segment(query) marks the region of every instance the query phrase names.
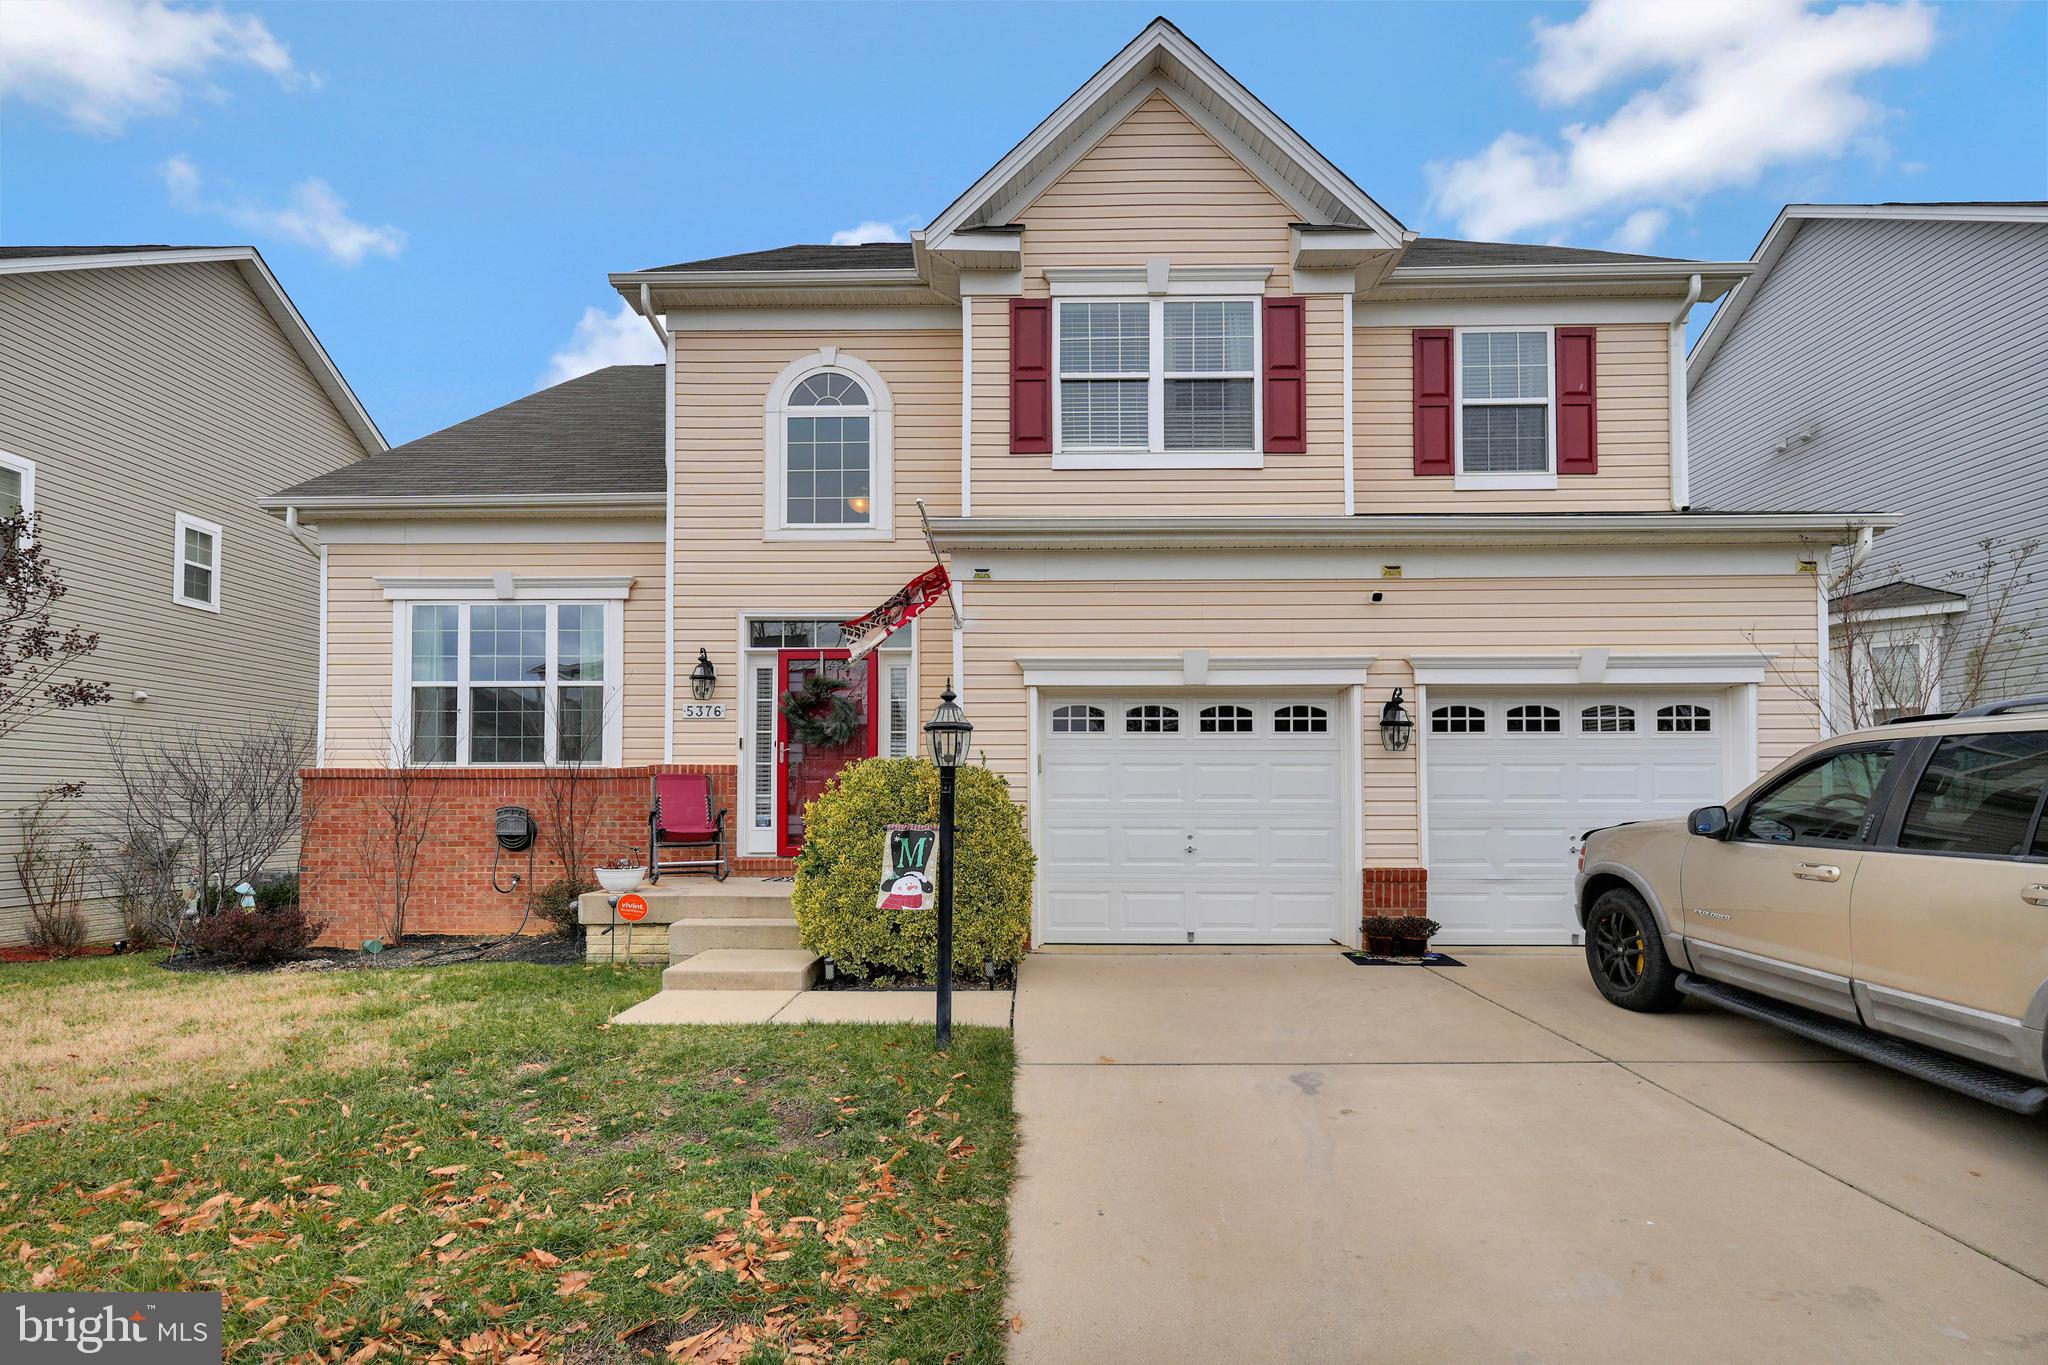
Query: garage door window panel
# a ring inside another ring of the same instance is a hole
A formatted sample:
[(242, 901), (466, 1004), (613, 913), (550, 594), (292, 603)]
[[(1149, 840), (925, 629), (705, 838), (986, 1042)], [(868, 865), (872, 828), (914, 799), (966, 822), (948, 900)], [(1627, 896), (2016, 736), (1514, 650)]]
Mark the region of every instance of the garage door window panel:
[(1459, 704), (1436, 707), (1432, 713), (1431, 733), (1446, 734), (1480, 734), (1486, 732), (1487, 718), (1484, 708)]
[(1208, 706), (1200, 710), (1198, 728), (1201, 734), (1226, 734), (1249, 733), (1253, 731), (1253, 713), (1249, 708), (1235, 705)]
[(2039, 837), (2037, 831), (2044, 800), (2048, 800), (2048, 733), (2011, 732), (1943, 737), (1936, 747), (1907, 806), (1897, 842), (1904, 851), (2009, 858), (2025, 856)]
[(1614, 704), (1598, 704), (1584, 709), (1581, 713), (1581, 728), (1583, 733), (1634, 733), (1636, 729), (1635, 711), (1630, 707)]
[(1659, 708), (1656, 714), (1656, 731), (1660, 733), (1709, 733), (1712, 729), (1712, 719), (1710, 709), (1704, 706), (1688, 704), (1677, 704)]
[(1325, 708), (1303, 704), (1281, 706), (1275, 711), (1274, 732), (1284, 734), (1319, 734), (1328, 732), (1328, 714)]
[(1744, 811), (1737, 835), (1741, 840), (1768, 843), (1846, 847), (1864, 843), (1875, 798), (1894, 756), (1892, 746), (1840, 751), (1808, 765), (1752, 800)]
[(1125, 714), (1125, 733), (1179, 733), (1179, 719), (1177, 709), (1168, 706), (1147, 704), (1129, 708)]
[(1052, 714), (1052, 732), (1059, 734), (1100, 734), (1106, 731), (1106, 716), (1103, 708), (1081, 704), (1070, 704), (1056, 707)]
[(1506, 714), (1505, 729), (1512, 734), (1544, 734), (1561, 733), (1561, 713), (1557, 708), (1543, 705), (1522, 705), (1509, 708)]

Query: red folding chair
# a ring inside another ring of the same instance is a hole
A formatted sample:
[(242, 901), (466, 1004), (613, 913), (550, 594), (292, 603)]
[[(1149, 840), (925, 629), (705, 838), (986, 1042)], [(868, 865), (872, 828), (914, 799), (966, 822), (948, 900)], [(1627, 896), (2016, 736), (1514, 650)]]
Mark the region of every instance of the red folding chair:
[[(664, 870), (709, 869), (715, 880), (722, 881), (730, 874), (725, 842), (725, 821), (729, 811), (715, 810), (711, 778), (702, 774), (661, 774), (653, 778), (653, 805), (649, 822), (649, 881), (658, 882)], [(663, 860), (661, 851), (674, 848), (709, 849), (712, 856), (705, 858)]]

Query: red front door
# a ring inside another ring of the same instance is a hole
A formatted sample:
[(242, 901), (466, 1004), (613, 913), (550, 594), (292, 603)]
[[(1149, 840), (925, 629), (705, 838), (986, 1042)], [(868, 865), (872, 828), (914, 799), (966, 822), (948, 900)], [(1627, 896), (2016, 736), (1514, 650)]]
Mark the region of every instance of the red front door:
[[(778, 655), (777, 737), (780, 784), (777, 824), (779, 852), (784, 856), (795, 856), (803, 842), (803, 809), (843, 767), (877, 753), (878, 675), (872, 655), (859, 661), (850, 661), (846, 650), (781, 650)], [(811, 714), (826, 725), (794, 726), (785, 699), (806, 696), (807, 683), (822, 670), (827, 678), (842, 685), (835, 697), (851, 709), (851, 735), (842, 742), (827, 742), (816, 730), (832, 728), (833, 706), (830, 702), (814, 707)]]

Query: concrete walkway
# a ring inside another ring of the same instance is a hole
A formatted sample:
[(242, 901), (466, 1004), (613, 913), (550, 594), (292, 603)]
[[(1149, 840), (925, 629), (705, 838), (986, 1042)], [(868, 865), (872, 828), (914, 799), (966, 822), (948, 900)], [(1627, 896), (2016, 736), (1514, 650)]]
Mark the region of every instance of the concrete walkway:
[[(668, 1025), (788, 1023), (933, 1023), (936, 999), (931, 991), (781, 990), (744, 989), (664, 990), (612, 1017), (611, 1023), (619, 1025)], [(954, 1020), (958, 1025), (1010, 1028), (1014, 994), (1009, 991), (967, 990), (954, 993)]]
[(1359, 968), (1332, 954), (1035, 954), (1024, 964), (1016, 1004), (1022, 1160), (1013, 1206), (1013, 1362), (1635, 1361), (2048, 1359), (2048, 1124), (2016, 1118), (1699, 1005), (1665, 1017), (1627, 1014), (1597, 997), (1577, 950), (1459, 950), (1464, 968)]

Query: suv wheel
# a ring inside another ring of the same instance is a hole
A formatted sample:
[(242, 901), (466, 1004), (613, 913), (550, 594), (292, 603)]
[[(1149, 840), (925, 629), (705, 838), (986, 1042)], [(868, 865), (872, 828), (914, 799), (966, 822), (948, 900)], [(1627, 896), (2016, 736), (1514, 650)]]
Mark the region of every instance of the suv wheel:
[(1642, 1012), (1659, 1012), (1674, 1009), (1682, 998), (1675, 985), (1677, 972), (1666, 955), (1655, 920), (1642, 898), (1629, 888), (1611, 888), (1597, 897), (1587, 919), (1586, 958), (1594, 983), (1606, 999), (1619, 1007)]

